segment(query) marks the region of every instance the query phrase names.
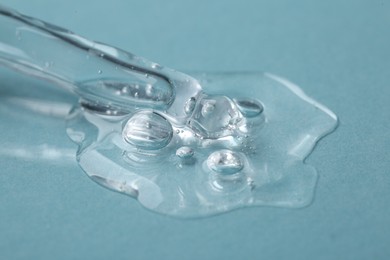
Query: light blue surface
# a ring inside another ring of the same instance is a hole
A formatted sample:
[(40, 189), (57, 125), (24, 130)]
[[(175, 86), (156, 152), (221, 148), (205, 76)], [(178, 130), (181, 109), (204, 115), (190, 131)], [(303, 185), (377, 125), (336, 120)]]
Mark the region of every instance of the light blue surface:
[[(224, 71), (249, 70), (268, 71), (285, 77), (301, 86), (305, 92), (330, 108), (339, 116), (340, 124), (336, 132), (322, 140), (306, 162), (316, 167), (320, 176), (315, 199), (311, 206), (297, 210), (260, 207), (240, 210), (210, 218), (194, 220), (179, 220), (152, 213), (142, 208), (136, 201), (98, 186), (81, 171), (71, 156), (77, 147), (66, 137), (64, 122), (59, 119), (45, 120), (13, 117), (2, 106), (0, 112), (9, 115), (0, 119), (0, 259), (106, 259), (110, 257), (128, 259), (209, 259), (214, 258), (241, 259), (386, 259), (390, 257), (390, 110), (390, 1), (213, 1), (171, 1), (167, 3), (159, 1), (113, 1), (81, 4), (74, 0), (60, 2), (44, 0), (31, 2), (20, 0), (3, 0), (2, 3), (30, 15), (63, 26), (89, 38), (112, 44), (168, 66), (182, 70)], [(0, 93), (5, 96), (11, 87), (47, 85), (0, 69)], [(32, 149), (43, 145), (67, 151), (68, 156), (61, 160), (47, 158)]]

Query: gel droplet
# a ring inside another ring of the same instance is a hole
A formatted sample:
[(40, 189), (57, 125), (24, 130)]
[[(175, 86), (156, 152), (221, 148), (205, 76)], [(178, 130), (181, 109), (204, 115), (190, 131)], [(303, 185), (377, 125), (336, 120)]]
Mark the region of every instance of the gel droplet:
[(243, 169), (244, 166), (238, 154), (232, 151), (228, 150), (221, 150), (213, 153), (208, 157), (207, 162), (208, 167), (215, 172), (216, 172), (222, 175), (231, 175), (236, 173)]
[(123, 130), (122, 134), (124, 139), (127, 143), (131, 144), (140, 149), (149, 150), (155, 150), (160, 149), (164, 147), (169, 143), (171, 139), (173, 134), (173, 130), (171, 125), (165, 118), (158, 114), (151, 111), (142, 111), (133, 115), (127, 122)]
[(210, 138), (215, 139), (231, 135), (233, 134), (235, 125), (240, 121), (242, 117), (235, 105), (233, 101), (229, 98), (224, 96), (209, 96), (200, 101), (201, 103), (200, 105), (195, 107), (194, 115), (190, 119), (188, 123), (191, 128), (195, 132), (199, 135), (205, 138)]
[(196, 103), (196, 99), (193, 97), (192, 97), (186, 102), (185, 107), (184, 109), (186, 114), (188, 115), (192, 113), (195, 107)]
[(243, 116), (248, 118), (257, 116), (263, 112), (263, 105), (259, 102), (255, 100), (251, 99), (234, 99), (235, 102), (238, 108), (243, 115)]
[(215, 108), (216, 102), (215, 100), (206, 100), (203, 105), (202, 108), (201, 113), (203, 117), (207, 117), (211, 115)]
[(193, 149), (192, 148), (187, 146), (184, 146), (177, 149), (176, 154), (179, 158), (185, 159), (189, 159), (189, 158), (193, 157), (194, 153)]

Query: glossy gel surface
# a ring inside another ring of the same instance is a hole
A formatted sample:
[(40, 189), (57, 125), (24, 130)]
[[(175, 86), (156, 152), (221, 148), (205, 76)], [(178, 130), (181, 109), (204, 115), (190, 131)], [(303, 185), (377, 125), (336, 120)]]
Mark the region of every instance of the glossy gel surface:
[[(313, 168), (304, 164), (304, 160), (321, 137), (335, 129), (337, 122), (336, 116), (326, 108), (308, 97), (295, 85), (275, 75), (255, 73), (197, 74), (191, 76), (162, 66), (114, 47), (85, 39), (65, 29), (21, 14), (15, 11), (0, 7), (0, 18), (4, 32), (0, 36), (0, 63), (29, 75), (36, 76), (55, 82), (79, 97), (79, 102), (69, 114), (67, 133), (79, 146), (77, 159), (81, 167), (92, 179), (106, 187), (133, 196), (148, 209), (165, 214), (183, 217), (191, 217), (211, 215), (250, 205), (260, 205), (290, 207), (302, 207), (311, 202), (316, 181), (316, 172)], [(66, 57), (58, 58), (57, 53), (67, 53)]]
[[(195, 75), (204, 91), (210, 95), (194, 106), (192, 114), (197, 124), (194, 128), (190, 119), (186, 126), (178, 126), (163, 118), (164, 112), (156, 110), (138, 110), (133, 113), (119, 116), (109, 116), (105, 114), (98, 114), (79, 107), (74, 109), (70, 116), (67, 130), (70, 137), (80, 145), (77, 157), (80, 165), (91, 178), (106, 187), (135, 197), (142, 205), (151, 210), (166, 214), (184, 217), (212, 215), (245, 206), (258, 205), (289, 207), (301, 207), (309, 204), (312, 199), (317, 177), (315, 169), (305, 164), (304, 160), (312, 150), (318, 140), (336, 127), (337, 123), (336, 116), (326, 108), (308, 97), (296, 86), (286, 80), (270, 74), (239, 73)], [(224, 127), (228, 121), (232, 121), (230, 126)], [(227, 97), (216, 95), (223, 92)]]
[[(45, 91), (39, 96), (37, 90), (42, 88), (56, 90), (53, 84), (34, 79), (0, 68), (0, 97), (9, 98), (17, 89), (34, 96), (36, 100), (48, 99), (47, 106), (37, 106), (35, 111), (47, 113), (41, 116), (27, 111), (15, 112), (20, 104), (40, 104), (23, 102), (11, 106), (2, 99), (0, 103), (0, 253), (1, 259), (111, 259), (184, 259), (188, 260), (231, 259), (390, 259), (390, 173), (390, 101), (389, 69), (390, 65), (390, 2), (365, 0), (295, 1), (201, 1), (197, 0), (181, 1), (122, 1), (51, 1), (2, 0), (1, 3), (29, 15), (64, 26), (89, 38), (112, 44), (183, 71), (268, 71), (293, 81), (308, 95), (329, 108), (338, 116), (339, 124), (335, 131), (321, 139), (306, 159), (306, 163), (316, 168), (318, 175), (313, 202), (308, 207), (293, 209), (274, 207), (248, 207), (211, 217), (192, 219), (171, 218), (145, 209), (135, 199), (101, 187), (85, 175), (75, 159), (77, 145), (71, 142), (65, 132), (65, 119), (61, 116), (51, 119), (46, 114), (62, 115), (62, 106), (51, 106), (63, 96), (54, 96)], [(98, 66), (92, 72), (104, 78), (108, 70)], [(192, 156), (189, 147), (178, 150), (178, 154)], [(68, 53), (60, 52), (57, 57), (66, 59)], [(63, 101), (77, 103), (77, 96)], [(5, 33), (0, 22), (0, 37)], [(27, 35), (21, 32), (22, 42)]]

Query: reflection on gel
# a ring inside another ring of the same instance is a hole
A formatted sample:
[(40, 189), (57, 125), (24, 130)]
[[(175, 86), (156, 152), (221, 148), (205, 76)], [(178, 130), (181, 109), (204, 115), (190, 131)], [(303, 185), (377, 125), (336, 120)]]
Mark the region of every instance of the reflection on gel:
[[(313, 196), (317, 175), (315, 169), (303, 163), (318, 140), (335, 129), (338, 120), (330, 110), (305, 95), (299, 87), (280, 77), (265, 73), (222, 73), (186, 75), (107, 45), (90, 41), (63, 29), (0, 7), (0, 18), (4, 33), (0, 34), (0, 63), (28, 74), (48, 79), (80, 96), (80, 103), (75, 105), (68, 117), (67, 132), (71, 139), (79, 145), (77, 159), (81, 167), (93, 180), (106, 187), (133, 197), (149, 210), (180, 217), (191, 217), (212, 215), (242, 207), (255, 205), (287, 207), (301, 207), (309, 204)], [(68, 53), (61, 59), (53, 60), (58, 53)], [(40, 48), (44, 44), (48, 48)]]
[[(250, 205), (261, 205), (287, 207), (303, 207), (311, 202), (317, 177), (316, 170), (303, 162), (312, 150), (319, 139), (334, 129), (337, 122), (335, 115), (323, 106), (308, 97), (295, 85), (279, 77), (269, 74), (231, 74), (194, 74), (202, 88), (202, 93), (195, 99), (184, 95), (183, 109), (188, 116), (186, 121), (182, 124), (173, 119), (163, 110), (137, 109), (127, 114), (113, 117), (97, 113), (84, 107), (75, 108), (68, 123), (68, 134), (78, 136), (82, 133), (89, 138), (80, 142), (79, 161), (84, 170), (83, 157), (87, 157), (90, 162), (100, 160), (90, 155), (95, 154), (107, 158), (106, 162), (113, 165), (121, 165), (120, 175), (86, 170), (89, 175), (104, 175), (109, 181), (102, 184), (120, 192), (116, 187), (108, 184), (132, 176), (127, 184), (133, 187), (136, 182), (147, 181), (154, 185), (137, 188), (137, 193), (142, 194), (149, 199), (140, 202), (147, 208), (162, 213), (182, 217), (191, 217), (211, 215)], [(153, 196), (160, 199), (156, 204)], [(237, 89), (237, 81), (242, 85)], [(92, 126), (95, 131), (89, 131)]]

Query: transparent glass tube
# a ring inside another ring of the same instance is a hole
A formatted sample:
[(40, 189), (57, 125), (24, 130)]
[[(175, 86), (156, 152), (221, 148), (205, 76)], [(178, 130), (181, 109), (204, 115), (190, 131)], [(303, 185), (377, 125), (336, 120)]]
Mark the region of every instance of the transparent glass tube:
[(88, 40), (60, 27), (21, 14), (15, 11), (0, 6), (0, 63), (31, 75), (41, 77), (52, 81), (79, 95), (82, 99), (98, 109), (108, 109), (121, 113), (130, 111), (137, 107), (154, 108), (167, 111), (167, 115), (171, 115), (173, 120), (184, 122), (187, 116), (181, 109), (184, 104), (180, 103), (183, 99), (174, 99), (178, 95), (188, 95), (188, 98), (197, 96), (202, 91), (196, 80), (189, 76), (144, 59), (122, 50), (100, 43)]

